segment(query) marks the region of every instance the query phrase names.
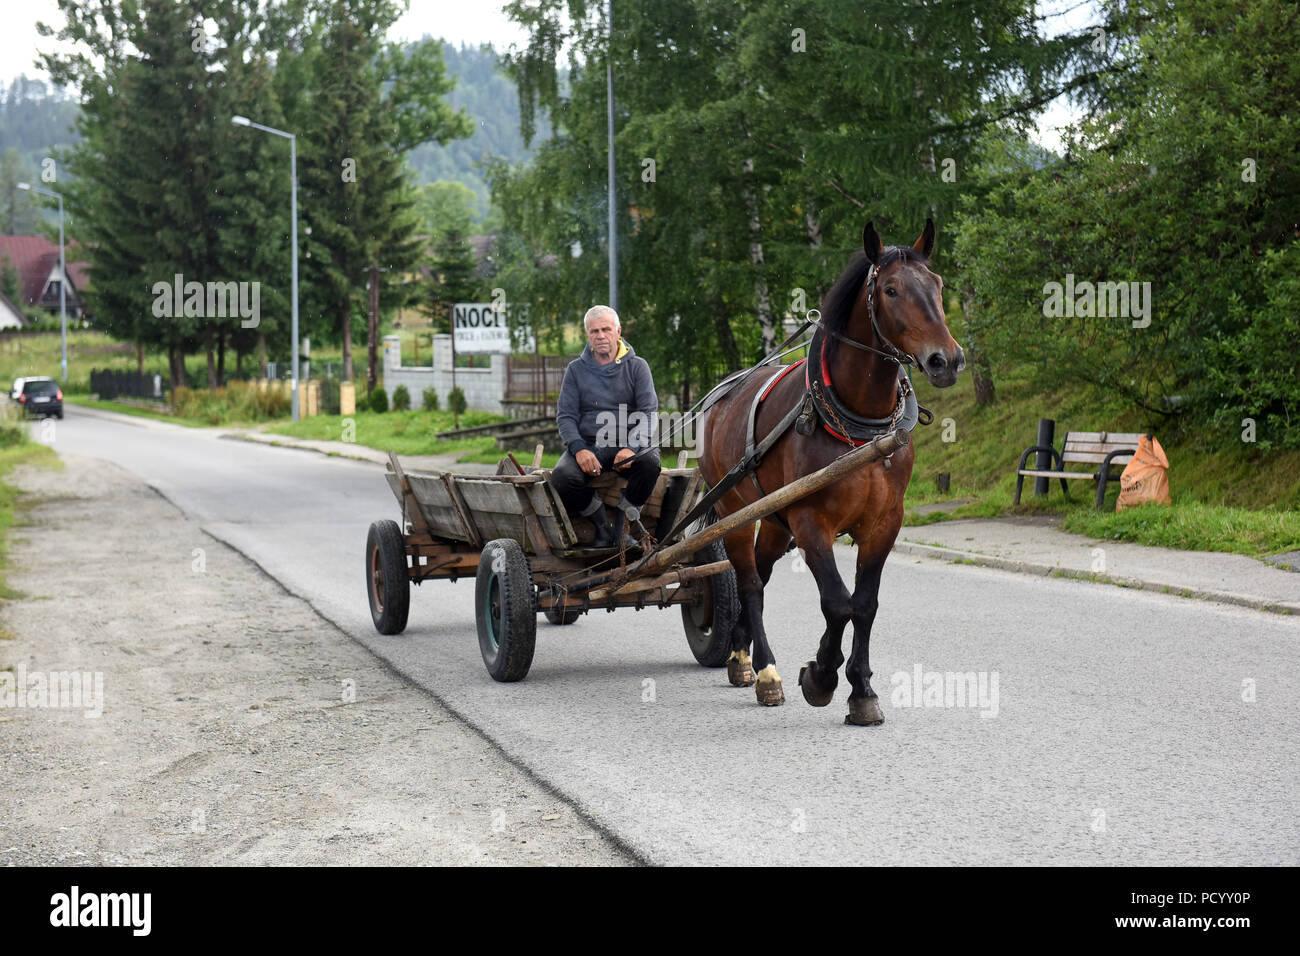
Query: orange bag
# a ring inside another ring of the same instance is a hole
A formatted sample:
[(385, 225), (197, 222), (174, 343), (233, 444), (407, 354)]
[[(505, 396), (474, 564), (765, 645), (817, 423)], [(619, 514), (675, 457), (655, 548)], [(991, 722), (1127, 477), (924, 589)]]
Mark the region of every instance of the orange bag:
[(1121, 512), (1125, 508), (1147, 503), (1171, 504), (1167, 471), (1169, 462), (1159, 442), (1149, 435), (1144, 435), (1140, 440), (1136, 452), (1123, 471), (1120, 478), (1121, 489), (1117, 499), (1116, 512)]

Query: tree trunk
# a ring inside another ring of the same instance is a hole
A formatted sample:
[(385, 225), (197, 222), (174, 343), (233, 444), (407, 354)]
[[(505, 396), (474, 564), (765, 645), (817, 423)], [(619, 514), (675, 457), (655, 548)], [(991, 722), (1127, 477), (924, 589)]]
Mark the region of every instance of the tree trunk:
[(345, 299), (342, 304), (340, 323), (342, 338), (342, 363), (343, 367), (342, 380), (349, 382), (353, 381), (353, 370), (352, 347), (350, 330), (351, 308), (350, 300)]
[(973, 290), (968, 287), (962, 290), (961, 300), (967, 328), (967, 345), (966, 352), (974, 383), (977, 406), (991, 405), (995, 400), (995, 386), (986, 356), (980, 347), (976, 327), (973, 299)]
[(226, 384), (225, 365), (226, 343), (225, 335), (224, 331), (218, 331), (217, 358), (217, 380), (222, 387)]
[(746, 158), (742, 167), (745, 177), (743, 192), (749, 218), (749, 226), (751, 234), (750, 259), (755, 268), (755, 299), (762, 335), (764, 356), (775, 349), (778, 343), (767, 284), (763, 274), (764, 259), (761, 238), (761, 225), (758, 202), (752, 179), (754, 166), (752, 158)]
[(265, 334), (259, 331), (257, 337), (257, 344), (256, 348), (258, 357), (259, 377), (261, 379), (267, 378), (267, 371), (266, 344)]
[(212, 332), (210, 328), (205, 332), (205, 345), (208, 389), (213, 389), (217, 388), (216, 368), (215, 367)]
[(169, 376), (173, 395), (177, 388), (187, 387), (187, 382), (185, 368), (185, 354), (179, 343), (172, 341), (169, 345)]
[(138, 374), (143, 374), (143, 344), (141, 341), (137, 341), (136, 345), (137, 359), (137, 370)]

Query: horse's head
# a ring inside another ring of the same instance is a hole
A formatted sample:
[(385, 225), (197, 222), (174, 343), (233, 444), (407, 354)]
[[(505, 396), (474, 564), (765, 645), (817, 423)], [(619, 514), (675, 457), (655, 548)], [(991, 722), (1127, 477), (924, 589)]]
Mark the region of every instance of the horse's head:
[(923, 233), (911, 247), (895, 246), (885, 249), (872, 223), (866, 225), (863, 236), (865, 255), (876, 271), (874, 286), (869, 282), (863, 284), (859, 307), (873, 309), (878, 333), (897, 349), (913, 358), (930, 383), (937, 387), (951, 387), (965, 366), (965, 353), (948, 331), (942, 299), (943, 279), (928, 268), (928, 261), (934, 245), (935, 233), (933, 222), (927, 219)]

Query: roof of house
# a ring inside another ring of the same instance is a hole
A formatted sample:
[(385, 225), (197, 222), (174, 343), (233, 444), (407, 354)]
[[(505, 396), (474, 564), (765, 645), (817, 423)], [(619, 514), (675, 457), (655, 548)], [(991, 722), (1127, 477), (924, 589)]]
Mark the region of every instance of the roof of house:
[(29, 323), (24, 313), (0, 290), (0, 313), (6, 312), (11, 313), (15, 320), (19, 323), (19, 327), (27, 327)]
[[(58, 245), (42, 236), (34, 235), (0, 235), (0, 264), (7, 258), (20, 275), (21, 300), (27, 304), (36, 304), (51, 272), (57, 268), (59, 254)], [(74, 290), (85, 290), (89, 281), (89, 263), (66, 261), (65, 265)], [(65, 255), (79, 250), (71, 245)]]

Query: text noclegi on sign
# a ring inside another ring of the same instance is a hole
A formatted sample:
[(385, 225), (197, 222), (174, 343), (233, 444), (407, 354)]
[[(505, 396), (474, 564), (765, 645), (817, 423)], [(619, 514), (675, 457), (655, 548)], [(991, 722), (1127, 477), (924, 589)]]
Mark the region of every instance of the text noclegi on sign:
[(452, 321), (455, 351), (468, 354), (509, 353), (513, 351), (534, 351), (536, 346), (530, 330), (527, 326), (528, 308), (527, 304), (512, 304), (502, 307), (494, 303), (455, 303), (452, 308)]

